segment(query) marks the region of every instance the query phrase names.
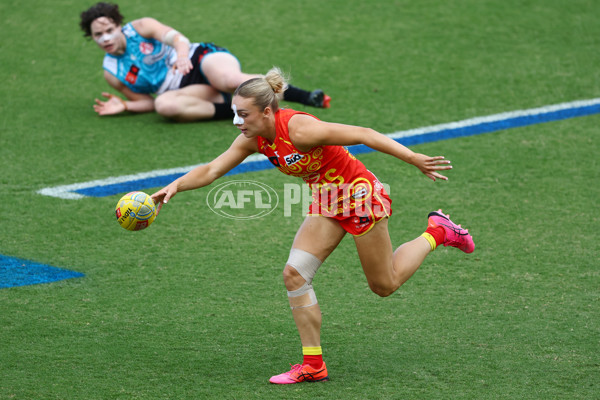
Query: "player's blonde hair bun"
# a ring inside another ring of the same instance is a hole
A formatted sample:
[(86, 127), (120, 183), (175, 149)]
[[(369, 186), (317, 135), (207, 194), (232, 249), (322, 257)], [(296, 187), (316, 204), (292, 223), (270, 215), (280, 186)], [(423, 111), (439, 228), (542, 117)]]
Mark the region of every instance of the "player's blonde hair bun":
[(287, 88), (287, 79), (284, 75), (280, 68), (275, 66), (270, 69), (267, 73), (264, 78), (270, 86), (275, 94), (282, 94)]
[(243, 83), (234, 91), (234, 96), (240, 96), (246, 98), (250, 98), (254, 99), (254, 103), (261, 111), (268, 107), (275, 111), (279, 110), (278, 99), (288, 87), (286, 78), (280, 68), (274, 67), (269, 70), (265, 76), (254, 78)]

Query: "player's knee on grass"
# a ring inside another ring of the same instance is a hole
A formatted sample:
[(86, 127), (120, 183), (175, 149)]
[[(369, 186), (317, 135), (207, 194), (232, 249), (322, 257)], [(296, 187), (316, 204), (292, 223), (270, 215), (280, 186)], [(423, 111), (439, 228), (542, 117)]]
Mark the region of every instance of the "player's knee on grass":
[(161, 95), (156, 98), (154, 102), (155, 111), (160, 115), (169, 118), (174, 118), (178, 116), (181, 112), (180, 108), (177, 102), (175, 101), (174, 96), (165, 95)]
[(215, 105), (209, 101), (197, 99), (190, 103), (190, 97), (173, 95), (168, 92), (167, 93), (156, 98), (154, 103), (156, 112), (163, 117), (179, 121), (207, 120), (213, 118), (215, 114)]

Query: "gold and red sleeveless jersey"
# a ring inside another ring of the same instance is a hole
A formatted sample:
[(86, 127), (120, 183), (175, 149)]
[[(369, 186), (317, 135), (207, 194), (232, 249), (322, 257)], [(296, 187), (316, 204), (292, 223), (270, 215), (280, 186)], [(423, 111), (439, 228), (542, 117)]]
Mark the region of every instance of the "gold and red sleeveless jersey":
[(344, 146), (317, 146), (306, 152), (299, 151), (291, 142), (289, 136), (288, 123), (291, 117), (297, 114), (304, 114), (319, 119), (310, 114), (289, 109), (280, 109), (275, 113), (276, 137), (273, 143), (259, 136), (258, 143), (259, 152), (268, 157), (269, 161), (283, 173), (301, 178), (310, 185), (317, 184), (321, 185), (350, 183), (356, 178), (364, 174), (367, 170), (363, 163), (356, 159)]
[(355, 235), (363, 234), (372, 228), (373, 224), (383, 218), (391, 215), (391, 200), (382, 185), (372, 173), (344, 147), (335, 145), (315, 146), (307, 152), (302, 152), (294, 146), (289, 137), (288, 121), (295, 115), (302, 114), (318, 119), (310, 114), (289, 109), (281, 109), (275, 113), (276, 136), (273, 143), (259, 136), (257, 140), (259, 152), (265, 155), (273, 165), (285, 174), (302, 178), (311, 188), (313, 201), (309, 211), (311, 215), (322, 215), (337, 219), (347, 231)]

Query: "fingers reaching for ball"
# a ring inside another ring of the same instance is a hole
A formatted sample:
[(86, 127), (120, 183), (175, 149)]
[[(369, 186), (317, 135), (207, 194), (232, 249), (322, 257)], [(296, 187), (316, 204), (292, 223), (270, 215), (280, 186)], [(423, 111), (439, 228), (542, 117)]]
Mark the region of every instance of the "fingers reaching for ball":
[(163, 204), (166, 204), (177, 192), (176, 188), (174, 188), (170, 185), (166, 187), (151, 195), (152, 199), (156, 205), (157, 209), (157, 216), (162, 208)]

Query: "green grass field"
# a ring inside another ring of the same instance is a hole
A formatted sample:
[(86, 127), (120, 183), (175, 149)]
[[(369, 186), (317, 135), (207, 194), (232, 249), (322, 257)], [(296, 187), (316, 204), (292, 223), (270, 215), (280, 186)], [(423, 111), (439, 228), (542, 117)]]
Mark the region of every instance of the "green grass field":
[[(229, 121), (174, 125), (154, 114), (98, 118), (92, 108), (94, 98), (107, 89), (101, 70), (102, 52), (78, 30), (79, 14), (93, 2), (24, 0), (21, 4), (2, 2), (3, 39), (0, 43), (1, 94), (0, 108), (0, 254), (82, 272), (86, 277), (46, 284), (0, 289), (0, 399), (594, 399), (600, 391), (600, 292), (598, 216), (600, 116), (589, 116), (414, 146), (415, 151), (448, 157), (455, 165), (448, 182), (431, 182), (413, 168), (387, 156), (371, 153), (359, 157), (391, 190), (394, 212), (389, 225), (396, 246), (424, 232), (427, 212), (441, 207), (471, 231), (478, 247), (471, 256), (447, 247), (435, 251), (410, 281), (391, 297), (382, 299), (369, 291), (351, 238), (347, 237), (322, 267), (314, 282), (323, 313), (323, 348), (331, 379), (328, 383), (274, 386), (267, 379), (301, 360), (300, 345), (280, 277), (294, 235), (303, 217), (299, 209), (285, 219), (282, 206), (266, 217), (245, 222), (215, 216), (205, 203), (210, 188), (179, 194), (145, 232), (127, 232), (117, 225), (112, 211), (120, 195), (66, 201), (35, 193), (42, 188), (205, 162), (222, 152), (237, 134)], [(333, 97), (332, 109), (306, 109), (324, 120), (368, 126), (386, 133), (503, 112), (600, 97), (600, 29), (597, 2), (589, 0), (340, 1), (265, 2), (162, 2), (121, 1), (126, 21), (149, 15), (177, 28), (196, 41), (213, 41), (236, 54), (247, 72), (263, 73), (276, 64), (292, 74), (292, 83), (305, 88), (321, 87)], [(269, 170), (246, 174), (241, 178), (266, 183), (280, 193), (294, 179)]]

